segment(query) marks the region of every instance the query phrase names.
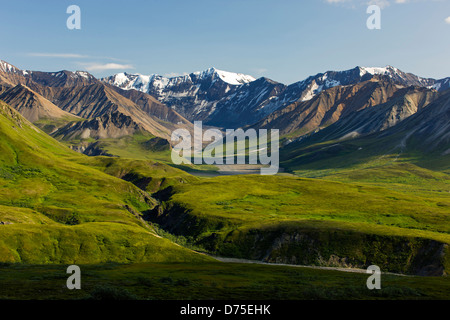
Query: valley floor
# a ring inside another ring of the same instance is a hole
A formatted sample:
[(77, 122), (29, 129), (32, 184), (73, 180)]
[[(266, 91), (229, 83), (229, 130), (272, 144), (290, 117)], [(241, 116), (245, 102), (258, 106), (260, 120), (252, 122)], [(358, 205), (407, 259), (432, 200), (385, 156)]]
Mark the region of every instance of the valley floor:
[(75, 299), (88, 299), (101, 300), (106, 299), (181, 300), (263, 300), (370, 299), (449, 299), (450, 279), (446, 277), (429, 277), (382, 275), (381, 282), (381, 290), (369, 290), (366, 286), (368, 275), (364, 274), (284, 266), (251, 264), (211, 262), (209, 263), (160, 263), (81, 265), (81, 290), (67, 290), (66, 285), (67, 276), (66, 271), (67, 265), (40, 265), (6, 264), (0, 265), (0, 299), (17, 299), (21, 300), (38, 299), (46, 300)]

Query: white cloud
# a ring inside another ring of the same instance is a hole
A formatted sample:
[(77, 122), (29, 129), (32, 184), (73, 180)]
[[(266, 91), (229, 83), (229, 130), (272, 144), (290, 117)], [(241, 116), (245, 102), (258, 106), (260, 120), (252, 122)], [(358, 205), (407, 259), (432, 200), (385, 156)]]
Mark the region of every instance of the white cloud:
[(98, 71), (113, 70), (117, 70), (134, 69), (134, 66), (129, 64), (106, 63), (105, 63), (79, 63), (88, 71)]
[(88, 58), (88, 56), (79, 54), (69, 53), (29, 53), (26, 55), (35, 57), (54, 58)]
[(51, 53), (31, 52), (33, 53), (28, 53), (25, 55), (34, 57), (51, 58), (60, 58), (69, 59), (73, 58), (80, 59), (90, 59), (109, 60), (119, 62), (128, 62), (127, 60), (119, 59), (113, 57), (101, 56), (93, 56), (80, 54), (72, 53)]
[(445, 21), (447, 24), (450, 24), (450, 16), (446, 18)]
[(382, 9), (383, 9), (389, 6), (390, 5), (389, 1), (385, 0), (371, 0), (366, 4), (371, 5), (376, 5), (380, 7)]

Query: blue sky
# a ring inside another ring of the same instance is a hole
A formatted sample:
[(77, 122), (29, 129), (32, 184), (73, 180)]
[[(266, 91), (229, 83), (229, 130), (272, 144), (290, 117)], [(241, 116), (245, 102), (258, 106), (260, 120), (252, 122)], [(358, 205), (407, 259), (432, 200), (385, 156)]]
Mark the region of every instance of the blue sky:
[[(421, 76), (439, 78), (450, 76), (450, 0), (230, 0), (134, 0), (122, 1), (90, 0), (0, 1), (1, 12), (0, 27), (0, 58), (24, 69), (48, 71), (69, 70), (87, 70), (98, 77), (124, 72), (147, 74), (177, 75), (214, 67), (223, 70), (267, 77), (286, 84), (301, 80), (310, 75), (329, 70), (344, 70), (359, 66), (392, 66)], [(366, 26), (367, 15), (366, 10), (369, 2), (379, 4), (382, 8), (381, 30), (369, 30)], [(74, 4), (81, 8), (81, 30), (70, 30), (66, 28), (67, 7)]]

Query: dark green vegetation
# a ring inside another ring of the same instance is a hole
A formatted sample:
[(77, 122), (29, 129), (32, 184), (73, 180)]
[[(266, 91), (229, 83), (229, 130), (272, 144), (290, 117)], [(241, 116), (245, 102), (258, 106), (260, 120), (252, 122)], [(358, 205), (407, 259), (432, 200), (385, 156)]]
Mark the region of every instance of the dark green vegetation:
[(200, 264), (184, 263), (154, 263), (123, 265), (110, 263), (106, 264), (81, 266), (82, 278), (82, 290), (69, 290), (65, 288), (67, 277), (66, 270), (67, 266), (61, 265), (34, 266), (20, 264), (14, 265), (0, 265), (0, 299), (144, 299), (155, 300), (220, 299), (224, 300), (271, 299), (295, 300), (300, 299), (448, 299), (450, 284), (448, 277), (406, 277), (390, 275), (382, 275), (381, 290), (368, 290), (366, 286), (367, 275), (363, 274), (304, 268), (260, 265), (213, 263), (209, 262)]

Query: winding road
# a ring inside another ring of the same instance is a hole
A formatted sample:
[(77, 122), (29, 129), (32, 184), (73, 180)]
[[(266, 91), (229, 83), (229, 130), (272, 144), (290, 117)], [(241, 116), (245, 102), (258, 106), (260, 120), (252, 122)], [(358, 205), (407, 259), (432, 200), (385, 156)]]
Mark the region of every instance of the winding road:
[[(364, 269), (354, 268), (332, 267), (313, 266), (299, 265), (288, 264), (270, 263), (262, 261), (254, 260), (242, 259), (230, 258), (220, 257), (209, 255), (211, 257), (221, 262), (228, 263), (256, 264), (276, 266), (284, 266), (291, 267), (306, 268), (313, 269), (328, 270), (344, 272), (359, 273), (366, 274), (368, 270)], [(398, 274), (399, 273), (382, 272), (382, 274), (389, 275), (401, 276), (405, 276), (412, 277), (412, 275)]]

